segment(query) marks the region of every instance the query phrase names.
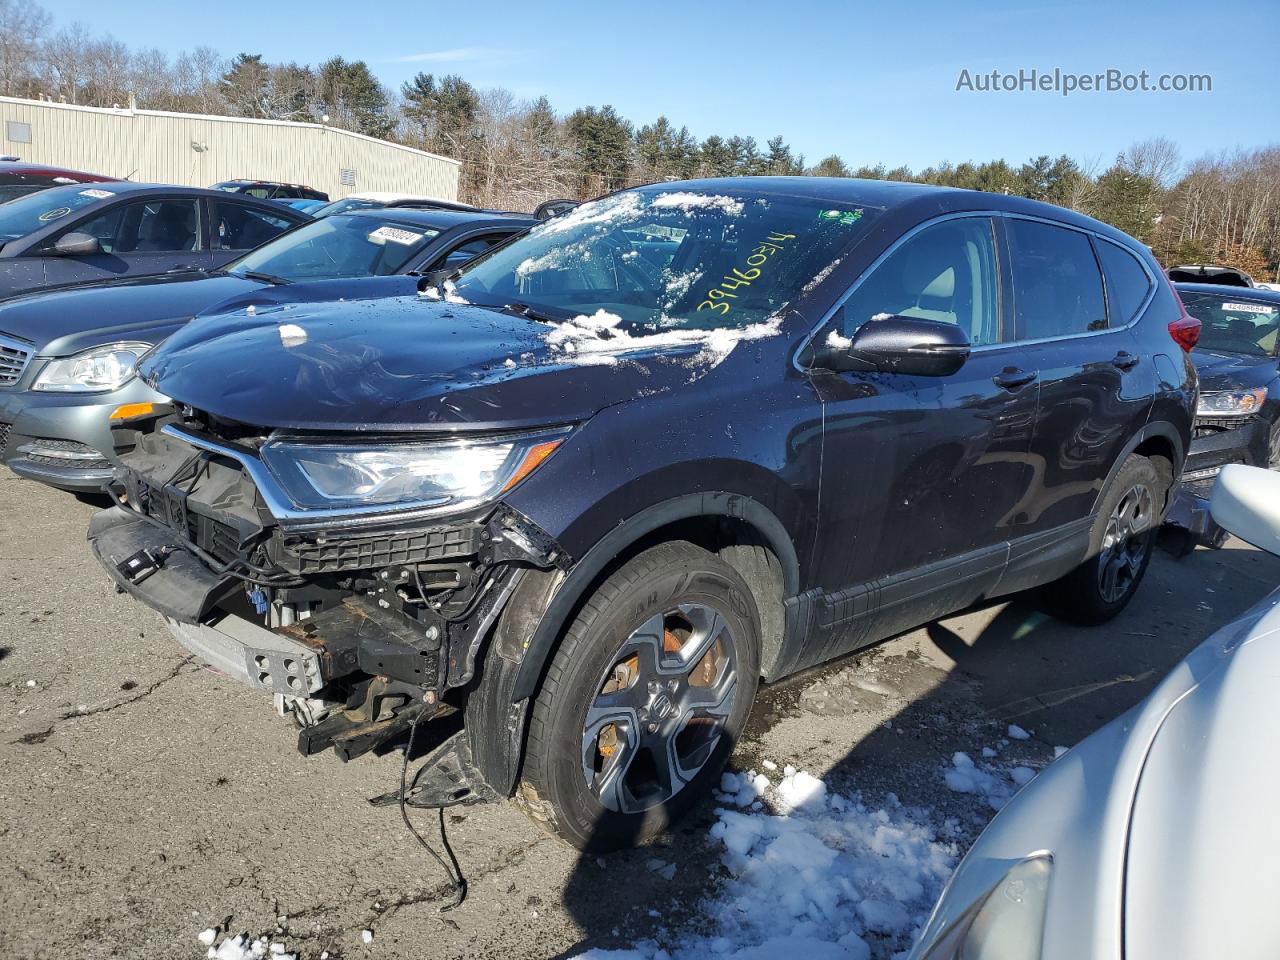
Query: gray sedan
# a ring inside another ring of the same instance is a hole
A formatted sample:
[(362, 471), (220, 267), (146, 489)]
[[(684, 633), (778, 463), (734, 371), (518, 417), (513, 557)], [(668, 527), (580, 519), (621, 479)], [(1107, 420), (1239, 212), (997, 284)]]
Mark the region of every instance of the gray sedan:
[[(1280, 768), (1274, 761), (1280, 722), (1275, 706), (1280, 669), (1280, 589), (1197, 647), (1144, 701), (1067, 752), (1021, 792), (995, 818), (959, 866), (912, 953), (911, 960), (1178, 960), (1274, 958), (1280, 941), (1280, 859), (1276, 855), (1275, 802), (1280, 793)], [(1210, 508), (1217, 523), (1258, 547), (1280, 556), (1280, 473), (1233, 464), (1220, 473)]]
[(280, 310), (302, 302), (373, 298), (414, 293), (420, 273), (454, 267), (536, 223), (528, 216), (399, 209), (361, 211), (308, 222), (217, 271), (191, 271), (68, 288), (0, 302), (0, 460), (21, 476), (71, 490), (96, 491), (112, 475), (114, 450), (111, 416), (120, 406), (164, 401), (132, 373), (139, 356), (197, 316), (234, 310)]

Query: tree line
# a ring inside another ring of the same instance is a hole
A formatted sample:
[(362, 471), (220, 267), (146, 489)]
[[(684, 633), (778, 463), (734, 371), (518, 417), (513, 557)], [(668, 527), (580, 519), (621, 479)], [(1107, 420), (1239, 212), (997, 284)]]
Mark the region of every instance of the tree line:
[(580, 107), (562, 114), (544, 97), (525, 102), (504, 88), (478, 89), (461, 76), (419, 73), (396, 90), (380, 82), (367, 63), (336, 56), (317, 64), (269, 63), (259, 54), (243, 52), (229, 58), (204, 46), (172, 57), (157, 49), (134, 49), (108, 36), (93, 36), (79, 23), (56, 28), (46, 10), (29, 0), (0, 0), (0, 94), (105, 107), (134, 103), (150, 109), (326, 123), (463, 160), (461, 198), (482, 205), (526, 210), (552, 197), (584, 198), (634, 184), (697, 177), (775, 175), (805, 175), (907, 180), (1026, 196), (1075, 209), (1114, 225), (1149, 244), (1163, 263), (1225, 263), (1239, 266), (1259, 279), (1280, 280), (1280, 146), (1233, 151), (1184, 162), (1173, 142), (1160, 138), (1132, 145), (1109, 163), (1043, 155), (1021, 162), (945, 163), (919, 170), (881, 165), (851, 166), (834, 154), (811, 164), (779, 135), (761, 144), (753, 136), (699, 136), (664, 116), (636, 125), (609, 105)]

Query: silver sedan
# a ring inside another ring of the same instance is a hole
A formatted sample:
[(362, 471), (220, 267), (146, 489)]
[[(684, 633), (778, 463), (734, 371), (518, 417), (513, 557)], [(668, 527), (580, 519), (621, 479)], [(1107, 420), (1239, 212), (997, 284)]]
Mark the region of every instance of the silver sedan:
[[(1213, 634), (1182, 661), (1147, 699), (1067, 752), (1010, 802), (991, 823), (956, 870), (911, 955), (911, 960), (1166, 960), (1218, 957), (1246, 960), (1277, 957), (1280, 945), (1280, 834), (1276, 827), (1276, 806), (1280, 796), (1280, 710), (1280, 593), (1278, 589), (1240, 618)], [(1210, 507), (1219, 525), (1261, 549), (1280, 555), (1280, 473), (1235, 464), (1221, 472)]]

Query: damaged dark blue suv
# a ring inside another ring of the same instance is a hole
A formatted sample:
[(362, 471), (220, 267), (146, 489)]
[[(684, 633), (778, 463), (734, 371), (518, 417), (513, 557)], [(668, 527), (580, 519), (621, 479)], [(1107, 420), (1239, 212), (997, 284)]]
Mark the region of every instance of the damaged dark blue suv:
[(508, 796), (573, 845), (601, 848), (648, 838), (713, 783), (744, 726), (759, 682), (779, 678), (982, 600), (1036, 587), (1062, 615), (1097, 623), (1120, 611), (1138, 586), (1185, 455), (1195, 403), (1195, 373), (1187, 357), (1196, 329), (1148, 252), (1129, 237), (1084, 216), (1019, 198), (898, 183), (760, 178), (657, 185), (613, 194), (545, 223), (449, 276), (432, 275), (416, 296), (208, 316), (176, 333), (140, 365), (145, 379), (176, 406), (118, 431), (124, 459), (112, 488), (120, 503), (93, 519), (92, 547), (120, 588), (165, 615), (180, 642), (223, 671), (269, 694), (298, 721), (303, 754), (331, 747), (348, 759), (418, 729), (444, 731), (405, 798), (423, 807)]

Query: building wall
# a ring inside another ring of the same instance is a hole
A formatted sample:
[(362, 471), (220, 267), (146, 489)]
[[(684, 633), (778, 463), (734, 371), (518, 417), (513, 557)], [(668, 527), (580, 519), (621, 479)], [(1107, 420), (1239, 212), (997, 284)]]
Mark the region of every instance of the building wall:
[[(0, 96), (0, 154), (138, 181), (207, 186), (225, 179), (250, 178), (302, 183), (325, 191), (335, 200), (357, 191), (378, 190), (424, 194), (452, 200), (457, 198), (459, 161), (318, 124), (193, 115), (140, 110), (94, 108)], [(20, 142), (28, 128), (31, 142)], [(349, 183), (342, 171), (353, 171)]]

